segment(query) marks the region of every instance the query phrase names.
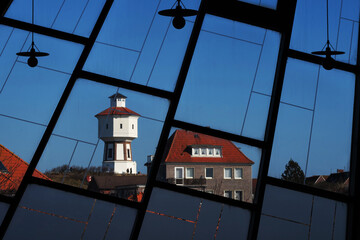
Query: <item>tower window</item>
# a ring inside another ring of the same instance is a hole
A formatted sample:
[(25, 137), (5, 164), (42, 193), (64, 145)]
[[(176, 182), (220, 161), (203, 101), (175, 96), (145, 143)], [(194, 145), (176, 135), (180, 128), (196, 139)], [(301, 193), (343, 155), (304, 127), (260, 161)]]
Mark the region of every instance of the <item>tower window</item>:
[(106, 124), (106, 129), (108, 129), (108, 124)]
[(130, 153), (130, 149), (127, 149), (127, 152), (128, 158), (131, 158)]
[(122, 124), (120, 124), (120, 129), (122, 129)]
[(134, 124), (132, 124), (132, 129), (134, 129)]
[(108, 158), (112, 158), (112, 148), (109, 148), (108, 151)]

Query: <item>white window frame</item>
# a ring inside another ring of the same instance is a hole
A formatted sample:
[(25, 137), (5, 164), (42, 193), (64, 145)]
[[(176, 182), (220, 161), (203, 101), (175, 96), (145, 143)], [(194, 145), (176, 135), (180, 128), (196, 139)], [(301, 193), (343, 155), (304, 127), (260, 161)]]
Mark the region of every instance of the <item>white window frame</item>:
[[(174, 178), (177, 179), (184, 179), (184, 167), (174, 167)], [(176, 175), (176, 169), (182, 169), (182, 177), (181, 178), (177, 178)]]
[[(233, 173), (232, 170), (233, 172), (232, 168), (224, 168), (224, 179), (232, 179), (233, 175)], [(230, 169), (230, 177), (226, 177), (226, 173), (225, 175), (227, 169)]]
[[(206, 156), (207, 154), (207, 149), (205, 148), (200, 148), (200, 155), (202, 156)], [(204, 154), (203, 152), (204, 150)]]
[(214, 194), (214, 190), (210, 189), (204, 191), (207, 193)]
[[(213, 179), (214, 175), (214, 168), (210, 167), (212, 168), (209, 167), (207, 168), (205, 168), (205, 179)], [(207, 177), (207, 171), (206, 170), (208, 169), (212, 169), (212, 176), (211, 177)]]
[[(243, 201), (244, 195), (244, 191), (242, 190), (234, 190), (234, 199), (237, 200)], [(236, 196), (236, 192), (242, 192), (241, 197), (241, 199), (237, 199)]]
[[(192, 167), (188, 168), (186, 168), (185, 174), (186, 178), (190, 179), (194, 179), (195, 177), (195, 169)], [(189, 169), (193, 169), (193, 176), (192, 177), (188, 176), (188, 172), (186, 171)]]
[[(221, 149), (219, 148), (215, 148), (214, 155), (214, 156), (218, 156), (221, 157)], [(216, 154), (217, 149), (219, 152), (219, 154)]]
[[(214, 149), (213, 148), (209, 148), (207, 152), (209, 156), (214, 156)], [(212, 151), (212, 153), (209, 152)]]
[[(239, 167), (235, 168), (234, 169), (234, 178), (237, 179), (243, 179), (244, 169)], [(241, 176), (239, 177), (237, 177), (236, 172), (237, 169), (241, 169)]]
[[(199, 156), (200, 154), (200, 149), (198, 148), (192, 148), (192, 155), (195, 156)], [(198, 153), (195, 152), (197, 149)]]
[(229, 190), (224, 190), (224, 195), (222, 196), (227, 197), (225, 194), (227, 193), (225, 192), (230, 192), (231, 194), (231, 196), (227, 198), (233, 199), (234, 195), (233, 197), (233, 191)]

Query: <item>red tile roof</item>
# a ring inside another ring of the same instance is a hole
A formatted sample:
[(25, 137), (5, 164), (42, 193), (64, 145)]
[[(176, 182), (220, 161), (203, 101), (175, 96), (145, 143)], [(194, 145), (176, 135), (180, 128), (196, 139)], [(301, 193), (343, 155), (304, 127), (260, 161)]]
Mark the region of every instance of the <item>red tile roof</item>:
[[(2, 145), (0, 143), (0, 161), (7, 170), (0, 171), (0, 191), (13, 191), (17, 190), (23, 178), (28, 167), (28, 163), (27, 163)], [(39, 178), (50, 180), (52, 180), (43, 174), (39, 171), (35, 169), (33, 176)]]
[[(202, 134), (184, 130), (176, 130), (173, 135), (169, 138), (167, 148), (167, 152), (165, 162), (190, 163), (200, 162), (203, 163), (229, 163), (250, 164), (254, 164), (254, 162), (247, 158), (231, 141)], [(191, 145), (202, 145), (207, 147), (212, 146), (222, 146), (222, 157), (191, 157)]]
[(125, 107), (111, 107), (101, 112), (96, 115), (95, 116), (95, 117), (105, 115), (135, 115), (140, 116), (139, 114)]

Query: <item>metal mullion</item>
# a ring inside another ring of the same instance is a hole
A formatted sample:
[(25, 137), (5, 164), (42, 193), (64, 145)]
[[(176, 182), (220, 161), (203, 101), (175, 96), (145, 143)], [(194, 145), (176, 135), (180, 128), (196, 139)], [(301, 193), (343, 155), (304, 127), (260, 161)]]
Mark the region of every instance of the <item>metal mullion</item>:
[(34, 25), (30, 23), (20, 21), (4, 17), (0, 17), (0, 24), (1, 24), (23, 30), (36, 33), (43, 35), (60, 39), (76, 43), (85, 45), (88, 43), (89, 39), (85, 37), (65, 32), (45, 27), (38, 25)]
[(33, 173), (49, 140), (57, 122), (64, 107), (72, 89), (75, 83), (79, 73), (83, 67), (88, 56), (93, 46), (102, 26), (111, 7), (114, 0), (107, 0), (102, 10), (92, 31), (88, 41), (84, 48), (72, 74), (55, 110), (44, 133), (38, 146), (27, 169), (23, 179), (15, 195), (14, 200), (10, 206), (5, 216), (0, 228), (0, 238), (3, 238), (9, 225), (24, 194), (27, 186), (31, 181)]
[(263, 151), (261, 157), (261, 161), (259, 167), (258, 179), (254, 202), (257, 206), (256, 211), (253, 212), (250, 223), (248, 238), (253, 240), (257, 239), (261, 216), (262, 207), (264, 199), (266, 180), (270, 163), (271, 154), (275, 131), (279, 108), (287, 61), (292, 29), (296, 5), (296, 0), (278, 0), (277, 12), (281, 15), (282, 22), (287, 24), (282, 33), (278, 58), (272, 93), (267, 122), (264, 141), (265, 141), (266, 147)]
[(0, 3), (0, 17), (4, 16), (6, 12), (11, 4), (13, 0), (2, 0)]
[[(289, 57), (300, 60), (305, 61), (316, 64), (322, 65), (324, 58), (307, 53), (298, 51), (297, 50), (289, 49), (288, 57)], [(359, 69), (357, 66), (347, 63), (336, 61), (334, 61), (334, 69), (337, 69), (354, 73), (359, 73)]]
[(246, 202), (233, 199), (201, 191), (192, 189), (187, 187), (177, 186), (179, 185), (171, 184), (166, 182), (156, 181), (154, 184), (155, 187), (179, 193), (188, 195), (191, 197), (195, 197), (203, 199), (205, 199), (219, 203), (237, 207), (249, 210), (251, 211), (255, 209), (255, 205), (251, 203)]
[(133, 201), (128, 200), (109, 195), (91, 191), (84, 189), (64, 184), (39, 178), (35, 177), (32, 176), (29, 182), (29, 184), (33, 184), (46, 187), (49, 188), (67, 192), (77, 195), (104, 201), (132, 208), (138, 209), (140, 205), (140, 203)]
[(175, 127), (184, 129), (204, 134), (229, 140), (241, 143), (263, 149), (265, 145), (264, 141), (259, 140), (230, 133), (219, 130), (214, 129), (193, 124), (177, 120), (173, 120), (171, 124)]
[(2, 195), (0, 193), (0, 202), (5, 202), (3, 203), (11, 204), (12, 203), (12, 199), (14, 198), (8, 196)]
[(284, 23), (281, 19), (281, 14), (277, 11), (272, 9), (254, 5), (249, 3), (233, 0), (224, 0), (220, 1), (216, 0), (210, 0), (207, 9), (207, 13), (215, 16), (228, 19), (245, 23), (276, 31), (280, 32), (284, 27)]
[(114, 86), (143, 93), (151, 95), (158, 97), (169, 99), (171, 99), (173, 95), (173, 93), (168, 91), (155, 88), (123, 80), (98, 74), (86, 71), (80, 71), (78, 77), (81, 78), (100, 83)]
[(351, 200), (348, 205), (347, 212), (347, 222), (346, 226), (347, 234), (347, 239), (360, 239), (360, 229), (358, 225), (360, 221), (360, 155), (359, 151), (360, 143), (360, 74), (360, 28), (359, 26), (358, 40), (357, 59), (356, 68), (357, 70), (355, 80), (355, 85), (353, 119), (351, 149), (350, 168), (349, 193)]
[(208, 0), (202, 0), (199, 9), (194, 25), (181, 66), (172, 98), (170, 101), (169, 109), (167, 114), (160, 138), (158, 146), (155, 153), (155, 157), (152, 162), (152, 166), (150, 172), (148, 176), (147, 182), (142, 201), (142, 206), (137, 215), (130, 239), (137, 239), (139, 235), (146, 211), (155, 182), (157, 173), (159, 169), (162, 157), (168, 138), (171, 128), (171, 122), (174, 118), (176, 111), (189, 69), (190, 65), (200, 33), (203, 21), (205, 16), (206, 4)]

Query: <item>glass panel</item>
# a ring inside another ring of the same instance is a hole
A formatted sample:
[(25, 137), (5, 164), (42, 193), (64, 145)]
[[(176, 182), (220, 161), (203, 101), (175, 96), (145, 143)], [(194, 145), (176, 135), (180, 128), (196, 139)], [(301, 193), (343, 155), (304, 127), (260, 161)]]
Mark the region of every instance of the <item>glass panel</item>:
[[(358, 0), (333, 0), (329, 2), (329, 41), (336, 50), (345, 52), (345, 54), (336, 56), (336, 60), (352, 64), (356, 64), (356, 59), (359, 23), (360, 4)], [(290, 47), (297, 50), (309, 53), (322, 50), (327, 40), (326, 9), (326, 1), (298, 0), (297, 3), (295, 16), (292, 35)]]
[[(171, 132), (171, 136), (168, 139), (166, 151), (162, 159), (158, 173), (157, 179), (164, 182), (181, 185), (181, 186), (218, 195), (224, 197), (224, 191), (231, 191), (231, 198), (235, 198), (235, 191), (243, 191), (243, 196), (241, 200), (248, 202), (252, 202), (254, 193), (256, 188), (256, 180), (261, 153), (260, 149), (218, 138), (186, 130), (173, 128)], [(222, 156), (195, 156), (191, 154), (194, 148), (215, 148), (222, 149)], [(187, 170), (192, 169), (194, 178), (186, 178), (180, 181), (175, 178), (175, 172), (178, 168), (182, 173), (183, 169)], [(234, 178), (233, 174), (234, 169), (241, 169), (241, 178)]]
[(324, 239), (345, 239), (346, 219), (346, 204), (332, 200), (327, 199), (278, 187), (267, 185), (266, 188), (259, 232), (259, 239)]
[[(4, 239), (52, 239), (55, 237), (61, 239), (71, 239), (75, 238), (82, 239), (104, 239), (105, 237), (114, 236), (115, 232), (126, 238), (129, 238), (131, 230), (136, 214), (136, 210), (106, 202), (77, 195), (41, 186), (33, 185), (29, 185), (10, 224)], [(19, 231), (19, 226), (22, 226), (22, 231)]]
[(306, 184), (332, 191), (346, 193), (348, 188), (349, 169), (353, 111), (355, 75), (337, 70), (328, 71), (317, 65), (289, 58), (287, 66), (273, 147), (269, 172), (270, 176)]
[(7, 212), (9, 206), (10, 205), (2, 202), (0, 202), (0, 203), (0, 224), (1, 224)]
[[(21, 50), (26, 51), (30, 44), (29, 39), (29, 33), (27, 32), (3, 26), (0, 26), (0, 40), (3, 44), (0, 53), (0, 63), (1, 67), (0, 78), (0, 161), (6, 170), (0, 177), (1, 193), (11, 196), (15, 193), (20, 184), (37, 146), (67, 83), (70, 76), (68, 72), (71, 72), (74, 67), (82, 49), (81, 46), (64, 41), (39, 35), (36, 37), (40, 46), (48, 50), (50, 45), (54, 45), (56, 48), (52, 46), (51, 55), (43, 58), (39, 58), (38, 66), (34, 68), (28, 67), (26, 57), (19, 57), (15, 54)], [(34, 174), (38, 177), (48, 179), (37, 169)], [(67, 52), (63, 49), (69, 50), (68, 55), (60, 52)], [(64, 64), (60, 63), (64, 60)]]
[(189, 178), (194, 178), (194, 168), (186, 168), (186, 177)]
[[(171, 18), (157, 14), (158, 11), (170, 8), (175, 2), (168, 0), (164, 1), (128, 0), (115, 1), (86, 63), (84, 67), (85, 70), (128, 81), (166, 90), (173, 91), (178, 76), (182, 61), (193, 26), (193, 21), (196, 17), (187, 17), (187, 21), (185, 27), (180, 30), (174, 28), (171, 24)], [(187, 8), (194, 9), (198, 8), (200, 1), (183, 1)], [(121, 24), (112, 24), (115, 22)]]
[(232, 168), (225, 168), (224, 171), (224, 178), (232, 178)]
[(236, 236), (240, 239), (246, 239), (248, 230), (248, 226), (250, 218), (250, 212), (246, 210), (194, 197), (161, 189), (154, 188), (152, 194), (141, 230), (139, 239), (214, 239), (217, 237), (220, 239), (227, 239), (231, 236)]
[[(135, 92), (85, 80), (79, 79), (76, 83), (67, 102), (37, 167), (54, 181), (99, 192), (133, 200), (141, 200), (147, 179), (145, 163), (148, 155), (154, 154), (168, 106), (168, 101), (166, 100)], [(124, 128), (119, 128), (121, 123)], [(136, 127), (132, 128), (133, 123)]]
[[(54, 0), (50, 1), (44, 0), (34, 0), (34, 24), (58, 30), (85, 36), (89, 36), (98, 16), (99, 15), (104, 4), (105, 0), (73, 0), (69, 1), (63, 0)], [(32, 9), (31, 4), (32, 2), (28, 0), (13, 0), (5, 16), (6, 17), (30, 23), (32, 22), (31, 17)]]
[(257, 139), (263, 139), (268, 111), (278, 53), (280, 37), (278, 33), (268, 30), (229, 20), (207, 15), (199, 37), (176, 115), (176, 119), (193, 123)]

